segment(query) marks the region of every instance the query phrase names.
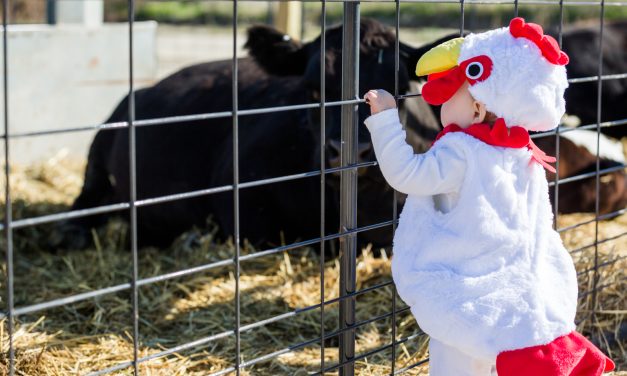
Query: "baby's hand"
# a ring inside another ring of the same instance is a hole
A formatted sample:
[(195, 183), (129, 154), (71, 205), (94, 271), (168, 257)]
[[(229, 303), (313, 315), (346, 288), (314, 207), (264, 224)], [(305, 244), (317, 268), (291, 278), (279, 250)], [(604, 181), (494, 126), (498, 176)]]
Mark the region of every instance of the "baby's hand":
[(389, 109), (396, 108), (396, 103), (394, 97), (389, 93), (384, 90), (381, 89), (377, 90), (371, 90), (367, 92), (364, 96), (365, 101), (370, 105), (371, 109), (371, 114), (373, 115), (382, 111)]

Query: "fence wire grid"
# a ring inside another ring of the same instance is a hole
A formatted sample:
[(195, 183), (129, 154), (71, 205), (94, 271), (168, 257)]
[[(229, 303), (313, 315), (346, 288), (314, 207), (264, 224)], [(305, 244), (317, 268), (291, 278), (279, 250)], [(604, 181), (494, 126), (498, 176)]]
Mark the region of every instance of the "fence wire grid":
[[(394, 192), (392, 220), (361, 227), (357, 226), (358, 169), (376, 168), (376, 162), (357, 162), (357, 107), (364, 102), (359, 95), (359, 68), (360, 3), (371, 2), (389, 3), (395, 5), (395, 99), (400, 101), (419, 96), (420, 93), (399, 93), (399, 39), (401, 3), (459, 4), (459, 34), (465, 33), (465, 6), (469, 4), (499, 4), (512, 6), (512, 16), (517, 16), (520, 5), (559, 5), (559, 42), (561, 47), (564, 9), (571, 6), (598, 6), (600, 40), (597, 76), (569, 79), (570, 86), (586, 82), (597, 82), (597, 123), (583, 125), (577, 129), (593, 130), (600, 134), (601, 128), (627, 125), (627, 119), (601, 122), (601, 94), (604, 81), (626, 79), (627, 73), (604, 75), (602, 54), (605, 8), (627, 6), (627, 2), (586, 1), (428, 0), (408, 0), (372, 1), (334, 0), (306, 1), (321, 4), (320, 27), (321, 51), (326, 51), (327, 3), (343, 3), (342, 78), (342, 96), (340, 101), (327, 101), (325, 91), (325, 54), (320, 54), (320, 99), (315, 103), (242, 110), (238, 108), (238, 11), (242, 1), (232, 0), (232, 109), (228, 111), (140, 120), (135, 120), (134, 51), (135, 0), (128, 0), (128, 46), (129, 50), (128, 121), (30, 132), (10, 131), (9, 74), (7, 33), (3, 32), (3, 54), (4, 130), (5, 186), (6, 208), (2, 226), (6, 243), (6, 310), (0, 313), (0, 318), (6, 319), (9, 339), (9, 375), (16, 373), (14, 334), (16, 317), (124, 291), (131, 291), (133, 359), (90, 374), (101, 375), (131, 368), (134, 374), (140, 374), (140, 364), (229, 337), (235, 338), (234, 364), (210, 375), (239, 374), (244, 369), (311, 345), (320, 345), (318, 375), (336, 371), (345, 376), (355, 375), (355, 362), (377, 353), (390, 350), (391, 375), (402, 374), (429, 361), (427, 357), (409, 365), (397, 366), (396, 353), (399, 346), (425, 335), (421, 333), (399, 338), (397, 334), (397, 315), (408, 312), (408, 307), (399, 302), (391, 280), (358, 290), (356, 280), (357, 234), (383, 228), (395, 231), (398, 219), (397, 206), (399, 198)], [(130, 201), (78, 210), (14, 220), (11, 215), (10, 158), (10, 140), (83, 131), (116, 129), (128, 127), (129, 149)], [(68, 219), (113, 212), (128, 212), (130, 219), (132, 266), (132, 278), (125, 283), (29, 305), (14, 306), (14, 230)], [(136, 129), (186, 121), (205, 120), (231, 117), (233, 140), (233, 169), (232, 184), (145, 199), (137, 199), (136, 146)], [(140, 278), (138, 271), (137, 210), (141, 207), (224, 192), (233, 192), (234, 230), (235, 257), (147, 278)], [(138, 304), (138, 289), (143, 286), (226, 267), (233, 268), (235, 285), (235, 326), (231, 329), (144, 356), (139, 355), (139, 325), (141, 314)], [(238, 124), (240, 117), (304, 109), (320, 111), (320, 169), (297, 174), (240, 183)], [(318, 176), (320, 183), (320, 228), (318, 237), (242, 255), (240, 233), (240, 191), (250, 188)], [(244, 325), (240, 321), (241, 302), (240, 279), (241, 263), (312, 245), (318, 245), (320, 252), (320, 303)], [(598, 270), (605, 265), (598, 261), (598, 245), (626, 236), (627, 231), (606, 239), (599, 238), (599, 221), (613, 218), (626, 213), (626, 208), (605, 214), (599, 214), (599, 189), (601, 176), (626, 168), (622, 166), (600, 169), (600, 142), (597, 136), (596, 170), (564, 179), (555, 178), (549, 185), (554, 188), (555, 227), (560, 233), (594, 222), (595, 237), (592, 243), (570, 251), (575, 253), (594, 248), (594, 267), (579, 273), (593, 272), (593, 286), (583, 294), (593, 294), (592, 316), (596, 313), (596, 293), (607, 285), (599, 285)], [(240, 344), (241, 334), (313, 310), (319, 310), (320, 333), (318, 337), (251, 359), (242, 360)], [(597, 180), (594, 219), (557, 229), (559, 191), (562, 184), (593, 178)], [(391, 320), (391, 342), (363, 353), (355, 353), (356, 329), (385, 318)], [(340, 167), (326, 168), (326, 110), (337, 106), (342, 108)], [(356, 320), (356, 299), (361, 295), (385, 288), (393, 288), (390, 312), (360, 321)], [(340, 297), (325, 300), (325, 249), (327, 241), (340, 239)], [(328, 175), (340, 173), (340, 227), (337, 233), (325, 234), (326, 179)], [(340, 317), (339, 330), (325, 331), (325, 307), (339, 303)], [(325, 342), (332, 338), (339, 338), (339, 360), (330, 364), (325, 361)], [(565, 127), (558, 128), (532, 137), (555, 137), (558, 157), (561, 135), (574, 129)], [(3, 26), (7, 31), (9, 0), (2, 0)]]

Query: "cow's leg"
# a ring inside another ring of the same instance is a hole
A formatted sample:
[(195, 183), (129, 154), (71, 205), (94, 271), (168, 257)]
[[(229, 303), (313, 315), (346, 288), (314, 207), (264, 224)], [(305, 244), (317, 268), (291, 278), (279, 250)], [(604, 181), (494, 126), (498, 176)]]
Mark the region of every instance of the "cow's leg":
[[(87, 209), (112, 203), (114, 195), (114, 190), (109, 175), (106, 162), (109, 156), (112, 144), (117, 130), (105, 130), (97, 133), (90, 148), (83, 186), (81, 192), (71, 207), (72, 211)], [(60, 221), (52, 232), (48, 243), (52, 249), (62, 248), (71, 249), (83, 249), (91, 244), (91, 229), (104, 223), (107, 218), (106, 214), (97, 214)]]

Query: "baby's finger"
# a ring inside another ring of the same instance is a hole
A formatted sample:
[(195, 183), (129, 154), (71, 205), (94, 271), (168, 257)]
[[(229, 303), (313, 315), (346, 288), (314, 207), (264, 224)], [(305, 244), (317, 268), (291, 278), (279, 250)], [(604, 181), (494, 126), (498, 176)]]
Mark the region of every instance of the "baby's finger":
[(371, 90), (364, 95), (364, 100), (365, 98), (366, 103), (370, 104), (370, 101), (377, 98), (376, 92), (375, 90)]

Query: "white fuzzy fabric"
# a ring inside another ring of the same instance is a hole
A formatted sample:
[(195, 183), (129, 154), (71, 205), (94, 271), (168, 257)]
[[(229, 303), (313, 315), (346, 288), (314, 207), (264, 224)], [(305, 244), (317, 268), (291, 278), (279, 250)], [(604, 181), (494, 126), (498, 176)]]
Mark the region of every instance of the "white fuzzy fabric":
[(556, 127), (565, 111), (564, 92), (568, 85), (565, 67), (549, 63), (535, 44), (526, 38), (514, 38), (509, 31), (507, 27), (466, 36), (462, 45), (458, 63), (479, 55), (487, 55), (493, 62), (492, 72), (486, 80), (468, 87), (474, 98), (484, 103), (489, 111), (504, 119), (509, 126), (520, 126), (533, 131), (546, 131)]
[(454, 347), (447, 345), (431, 337), (429, 344), (429, 376), (497, 376), (496, 369), (496, 358), (489, 361), (482, 359), (475, 358), (465, 353)]
[[(491, 362), (499, 352), (548, 343), (573, 331), (577, 300), (577, 283), (574, 265), (559, 236), (552, 228), (552, 213), (548, 196), (548, 187), (543, 168), (536, 163), (530, 163), (530, 153), (526, 148), (518, 149), (493, 147), (461, 132), (450, 133), (442, 137), (427, 153), (416, 155), (406, 141), (396, 109), (381, 112), (368, 118), (366, 124), (371, 133), (376, 156), (384, 176), (395, 189), (408, 194), (394, 239), (392, 273), (400, 296), (408, 305), (421, 328), (432, 337), (473, 357)], [(453, 198), (454, 204), (446, 214), (435, 207), (433, 194)]]

